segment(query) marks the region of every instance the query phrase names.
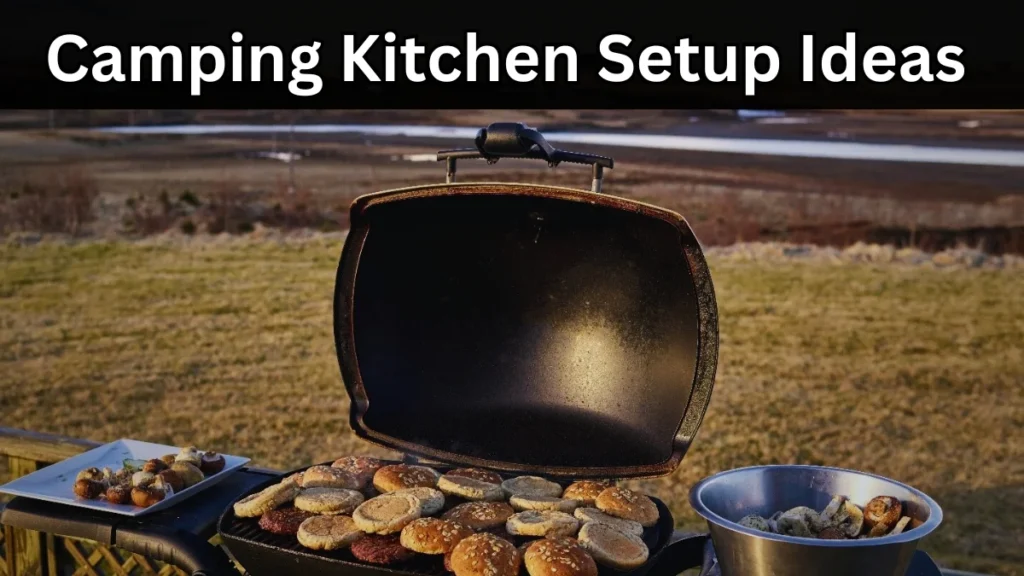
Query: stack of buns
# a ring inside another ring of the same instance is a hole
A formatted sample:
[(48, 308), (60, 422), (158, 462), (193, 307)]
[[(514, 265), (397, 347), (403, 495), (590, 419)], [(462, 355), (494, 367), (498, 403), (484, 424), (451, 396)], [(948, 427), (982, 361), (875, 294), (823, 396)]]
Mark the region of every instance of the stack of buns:
[(491, 471), (465, 467), (442, 473), (424, 465), (390, 464), (372, 457), (352, 456), (339, 459), (329, 466), (313, 466), (234, 504), (237, 518), (259, 518), (260, 528), (281, 535), (294, 535), (302, 546), (316, 550), (348, 549), (360, 561), (382, 565), (394, 565), (423, 556), (440, 557), (446, 569), (458, 576), (518, 576), (523, 568), (531, 576), (597, 576), (598, 564), (617, 570), (632, 570), (645, 564), (650, 553), (643, 539), (644, 529), (654, 526), (659, 518), (658, 508), (650, 498), (609, 481), (582, 480), (565, 486), (537, 476), (520, 476), (506, 479)]

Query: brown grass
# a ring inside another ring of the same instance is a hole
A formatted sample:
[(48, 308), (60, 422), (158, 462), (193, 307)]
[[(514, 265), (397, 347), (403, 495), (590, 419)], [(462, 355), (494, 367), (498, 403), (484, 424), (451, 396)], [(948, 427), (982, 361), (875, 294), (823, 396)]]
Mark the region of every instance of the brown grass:
[[(1019, 271), (948, 270), (896, 265), (764, 262), (711, 258), (721, 315), (721, 362), (712, 405), (691, 452), (671, 477), (637, 483), (670, 503), (682, 527), (700, 529), (702, 525), (686, 504), (687, 489), (698, 479), (723, 469), (763, 463), (820, 463), (867, 470), (908, 482), (935, 496), (947, 512), (944, 526), (923, 545), (947, 566), (1021, 576), (1024, 504), (1024, 280)], [(4, 425), (108, 441), (124, 436), (174, 444), (191, 443), (254, 457), (257, 464), (288, 468), (356, 452), (386, 453), (354, 438), (348, 424), (348, 406), (332, 345), (331, 306), (335, 269), (342, 242), (337, 235), (316, 235), (305, 240), (193, 239), (169, 242), (8, 245), (0, 250), (0, 411)]]
[[(93, 202), (97, 219), (81, 218), (78, 230), (102, 236), (125, 234), (133, 237), (171, 230), (249, 233), (257, 224), (284, 229), (342, 230), (346, 225), (348, 203), (361, 194), (443, 180), (443, 168), (434, 162), (408, 162), (401, 156), (435, 151), (447, 142), (346, 138), (273, 142), (265, 137), (143, 137), (69, 131), (65, 132), (0, 132), (0, 163), (6, 173), (6, 190), (20, 191), (23, 186), (38, 187), (70, 163), (87, 169), (100, 196)], [(964, 243), (994, 252), (1024, 253), (1024, 197), (1020, 170), (946, 166), (924, 168), (893, 163), (867, 163), (643, 150), (594, 150), (615, 155), (620, 165), (606, 177), (605, 192), (667, 207), (684, 214), (707, 246), (759, 240), (803, 242), (843, 246), (861, 241), (917, 246), (934, 251)], [(460, 181), (532, 182), (577, 187), (589, 185), (589, 172), (580, 166), (563, 166), (552, 171), (541, 163), (504, 161), (492, 167), (482, 162), (463, 162), (459, 168)], [(17, 213), (2, 207), (7, 230), (49, 231), (65, 219), (66, 207), (45, 204)], [(293, 165), (256, 157), (256, 152), (293, 148), (302, 158)], [(679, 122), (687, 116), (654, 111), (621, 116), (622, 122), (641, 119)], [(555, 122), (587, 119), (591, 113), (555, 112), (540, 114)], [(379, 113), (350, 112), (354, 121), (384, 121)], [(197, 121), (214, 121), (224, 111), (203, 111), (192, 114)], [(863, 113), (857, 118), (891, 124), (888, 114)], [(287, 121), (257, 110), (252, 121)], [(164, 120), (183, 121), (182, 111), (167, 111)], [(127, 111), (92, 112), (109, 120)], [(190, 193), (200, 204), (184, 205), (179, 199)], [(606, 113), (595, 113), (594, 118), (613, 121)], [(912, 115), (897, 122), (917, 125)], [(287, 191), (293, 171), (296, 190)], [(390, 118), (414, 120), (396, 112)]]
[(347, 222), (347, 206), (329, 207), (325, 199), (316, 196), (307, 188), (295, 188), (279, 185), (277, 191), (271, 194), (248, 191), (236, 183), (222, 182), (211, 192), (204, 197), (198, 196), (187, 189), (174, 199), (164, 189), (156, 198), (139, 195), (126, 198), (120, 233), (133, 237), (144, 237), (176, 230), (189, 235), (198, 233), (221, 234), (249, 234), (259, 226), (283, 230), (310, 229), (327, 231), (340, 229)]
[(94, 203), (100, 192), (96, 180), (83, 171), (75, 169), (64, 169), (12, 183), (0, 182), (0, 234), (21, 231), (78, 235), (96, 218)]
[[(847, 194), (782, 193), (717, 186), (689, 185), (667, 180), (652, 188), (649, 181), (631, 182), (629, 173), (608, 192), (663, 206), (685, 214), (702, 242), (708, 246), (723, 246), (738, 242), (775, 241), (843, 247), (862, 242), (914, 247), (934, 252), (966, 244), (996, 254), (1024, 254), (1024, 197), (1009, 197), (995, 204), (870, 199)], [(214, 180), (198, 194), (187, 186), (172, 194), (166, 187), (155, 194), (136, 193), (124, 199), (117, 233), (135, 238), (169, 231), (247, 234), (259, 226), (287, 230), (306, 228), (323, 231), (340, 231), (347, 226), (349, 196), (340, 197), (319, 193), (305, 184), (293, 188), (280, 179), (266, 189), (232, 179)], [(7, 184), (0, 208), (0, 233), (15, 231), (44, 233), (61, 232), (77, 235), (90, 232), (87, 226), (96, 220), (97, 181), (78, 172), (65, 172), (41, 181), (37, 173), (28, 179)], [(547, 172), (542, 174), (498, 173), (483, 177), (483, 181), (535, 181), (539, 183), (574, 186), (573, 174)], [(373, 180), (364, 182), (360, 193), (414, 183), (403, 179), (379, 185)], [(670, 183), (677, 192), (665, 195), (659, 188)]]

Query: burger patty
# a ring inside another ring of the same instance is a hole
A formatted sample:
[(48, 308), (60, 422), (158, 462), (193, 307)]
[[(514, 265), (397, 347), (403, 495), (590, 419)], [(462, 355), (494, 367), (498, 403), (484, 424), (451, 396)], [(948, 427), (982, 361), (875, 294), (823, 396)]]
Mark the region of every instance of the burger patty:
[(409, 560), (416, 554), (402, 546), (400, 542), (400, 534), (382, 535), (369, 534), (354, 542), (351, 546), (351, 553), (358, 559), (365, 562), (384, 565), (393, 564)]
[(304, 511), (291, 507), (287, 507), (270, 511), (262, 515), (258, 523), (259, 527), (266, 531), (281, 535), (295, 535), (303, 521), (316, 515), (310, 512)]

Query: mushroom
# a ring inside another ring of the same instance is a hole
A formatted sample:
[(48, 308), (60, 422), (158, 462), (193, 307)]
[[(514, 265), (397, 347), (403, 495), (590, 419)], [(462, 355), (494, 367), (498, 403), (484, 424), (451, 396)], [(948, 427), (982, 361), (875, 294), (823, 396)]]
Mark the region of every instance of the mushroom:
[(779, 533), (778, 526), (778, 519), (782, 516), (783, 512), (782, 511), (778, 511), (772, 515), (767, 521), (769, 525), (770, 531), (774, 533)]
[(108, 488), (105, 494), (107, 501), (113, 504), (128, 504), (131, 500), (132, 487), (127, 484), (117, 484)]
[(81, 498), (90, 499), (94, 499), (100, 496), (106, 488), (104, 484), (101, 482), (87, 478), (77, 479), (74, 485), (74, 493)]
[(153, 459), (149, 460), (143, 465), (142, 470), (148, 472), (155, 474), (167, 469), (169, 465), (159, 459)]
[(767, 520), (758, 515), (751, 514), (744, 517), (737, 523), (742, 526), (764, 532), (772, 532), (771, 528)]
[(849, 538), (857, 537), (861, 533), (864, 523), (864, 513), (858, 506), (851, 501), (847, 500), (844, 504), (844, 514), (846, 517), (841, 521), (837, 527), (841, 529)]
[(867, 536), (870, 538), (875, 538), (885, 536), (891, 526), (883, 523), (877, 523), (868, 531)]
[(145, 485), (151, 482), (155, 479), (155, 474), (150, 472), (142, 471), (138, 471), (133, 474), (131, 480), (131, 484), (136, 487)]
[(829, 526), (829, 524), (822, 521), (820, 513), (810, 507), (804, 506), (798, 506), (787, 511), (786, 514), (793, 516), (801, 515), (811, 532), (816, 533)]
[(165, 490), (157, 488), (151, 483), (146, 486), (139, 487), (139, 486), (134, 487), (131, 492), (131, 499), (134, 505), (141, 507), (147, 507), (157, 503), (163, 500), (167, 494)]
[(157, 477), (150, 486), (150, 488), (155, 490), (162, 491), (166, 497), (173, 495), (175, 491), (172, 485), (161, 477), (157, 475)]
[(776, 523), (779, 534), (801, 537), (812, 537), (811, 527), (804, 507), (798, 507), (781, 514)]
[(187, 488), (202, 481), (205, 477), (198, 467), (190, 463), (182, 461), (178, 461), (173, 464), (170, 469), (177, 473), (180, 476), (185, 488)]
[(847, 500), (845, 496), (837, 495), (832, 498), (829, 504), (825, 507), (819, 516), (819, 524), (823, 527), (833, 527), (842, 522), (845, 517), (845, 510), (844, 505)]
[(891, 496), (877, 496), (868, 503), (864, 509), (864, 524), (869, 530), (873, 530), (879, 523), (885, 527), (880, 529), (884, 533), (890, 527), (894, 526), (900, 519), (902, 515), (902, 504), (899, 499)]
[(185, 487), (184, 481), (180, 475), (173, 469), (167, 469), (157, 473), (157, 478), (170, 485), (172, 489), (176, 492), (183, 490)]
[(109, 481), (109, 486), (124, 485), (130, 485), (132, 480), (133, 474), (130, 470), (122, 468), (113, 473)]
[(902, 517), (889, 534), (890, 535), (894, 535), (899, 534), (904, 532), (911, 521), (911, 518), (907, 516)]
[(176, 464), (183, 462), (192, 464), (198, 468), (201, 463), (201, 456), (198, 450), (195, 446), (190, 446), (181, 449), (175, 460)]
[(96, 467), (90, 467), (79, 472), (76, 477), (76, 482), (82, 480), (90, 480), (102, 483), (105, 481), (105, 476), (103, 471)]
[(207, 476), (218, 473), (223, 470), (226, 464), (225, 458), (221, 455), (213, 451), (207, 451), (202, 455), (200, 465), (200, 470)]

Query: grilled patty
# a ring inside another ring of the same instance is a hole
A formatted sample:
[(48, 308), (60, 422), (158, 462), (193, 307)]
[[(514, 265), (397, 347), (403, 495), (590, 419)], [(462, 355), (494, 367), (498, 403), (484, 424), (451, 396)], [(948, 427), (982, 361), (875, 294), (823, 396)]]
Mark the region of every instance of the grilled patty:
[(396, 534), (384, 535), (369, 534), (354, 542), (351, 546), (351, 553), (358, 559), (365, 562), (384, 565), (394, 564), (406, 561), (412, 558), (416, 553), (402, 546), (400, 542), (400, 534)]
[(282, 535), (295, 535), (303, 521), (316, 515), (312, 513), (291, 507), (287, 507), (270, 511), (260, 517), (259, 523), (259, 527), (269, 532)]

